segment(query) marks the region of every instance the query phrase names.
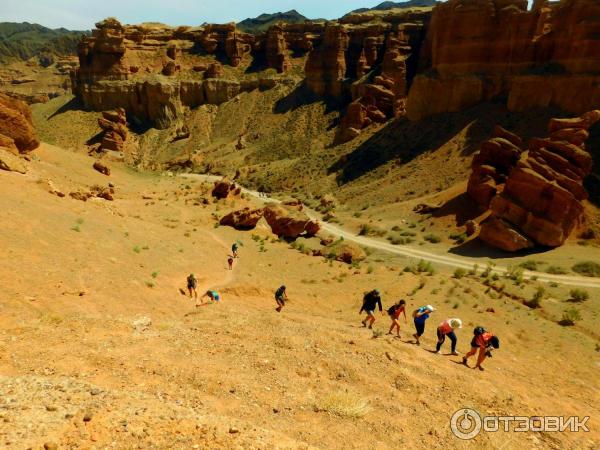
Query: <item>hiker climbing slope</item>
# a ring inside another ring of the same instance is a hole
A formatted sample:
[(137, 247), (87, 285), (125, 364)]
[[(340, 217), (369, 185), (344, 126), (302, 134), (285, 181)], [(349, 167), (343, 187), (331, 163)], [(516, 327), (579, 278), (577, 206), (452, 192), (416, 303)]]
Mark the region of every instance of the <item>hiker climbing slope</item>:
[(372, 329), (373, 324), (375, 321), (375, 310), (378, 305), (379, 310), (383, 316), (383, 311), (381, 299), (380, 295), (379, 290), (375, 289), (371, 291), (366, 293), (363, 298), (363, 303), (359, 313), (360, 315), (364, 310), (367, 314), (367, 316), (361, 323), (366, 327), (369, 322), (368, 328)]

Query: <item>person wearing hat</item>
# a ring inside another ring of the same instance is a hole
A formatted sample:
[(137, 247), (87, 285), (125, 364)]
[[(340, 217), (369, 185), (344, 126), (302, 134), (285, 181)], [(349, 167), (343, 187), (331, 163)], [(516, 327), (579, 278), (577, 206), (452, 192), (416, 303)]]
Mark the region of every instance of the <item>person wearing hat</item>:
[(467, 361), (472, 356), (479, 350), (476, 366), (474, 366), (483, 372), (484, 369), (481, 365), (488, 356), (491, 357), (491, 353), (492, 349), (499, 349), (499, 341), (498, 337), (487, 331), (482, 327), (476, 327), (474, 330), (474, 336), (471, 342), (471, 350), (464, 356), (462, 361), (464, 365), (468, 366)]
[(367, 316), (362, 322), (363, 326), (366, 327), (368, 321), (369, 323), (368, 329), (372, 329), (373, 324), (375, 321), (375, 310), (378, 305), (379, 311), (383, 314), (383, 310), (381, 301), (381, 297), (378, 289), (374, 289), (364, 295), (363, 299), (363, 303), (359, 313), (360, 315), (364, 310), (367, 314)]
[(457, 338), (454, 330), (457, 329), (462, 328), (462, 321), (457, 318), (452, 318), (444, 321), (438, 326), (437, 330), (437, 334), (438, 340), (435, 353), (439, 354), (446, 337), (448, 337), (451, 341), (451, 355), (459, 355), (456, 351)]
[(282, 284), (277, 290), (275, 294), (275, 299), (278, 306), (277, 306), (276, 310), (277, 312), (281, 312), (282, 308), (285, 306), (285, 302), (288, 298), (286, 292), (286, 286)]
[(187, 288), (189, 292), (190, 298), (195, 298), (196, 300), (198, 299), (198, 295), (196, 290), (197, 286), (197, 279), (196, 279), (194, 274), (192, 272), (187, 278)]
[(420, 338), (424, 333), (425, 327), (425, 323), (429, 316), (435, 309), (432, 305), (426, 305), (419, 308), (413, 312), (413, 315), (416, 332), (413, 336), (416, 340), (416, 345), (420, 345)]

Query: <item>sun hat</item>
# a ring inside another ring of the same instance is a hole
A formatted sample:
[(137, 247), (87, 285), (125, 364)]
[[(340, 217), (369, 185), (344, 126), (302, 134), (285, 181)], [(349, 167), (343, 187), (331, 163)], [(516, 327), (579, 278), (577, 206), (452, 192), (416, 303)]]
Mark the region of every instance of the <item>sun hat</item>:
[(451, 318), (453, 319), (449, 319), (449, 323), (451, 327), (451, 328), (455, 329), (458, 328), (462, 328), (462, 322), (460, 319), (456, 318)]
[(433, 312), (434, 310), (435, 312), (435, 308), (431, 305), (427, 305), (426, 304), (425, 309), (427, 309)]

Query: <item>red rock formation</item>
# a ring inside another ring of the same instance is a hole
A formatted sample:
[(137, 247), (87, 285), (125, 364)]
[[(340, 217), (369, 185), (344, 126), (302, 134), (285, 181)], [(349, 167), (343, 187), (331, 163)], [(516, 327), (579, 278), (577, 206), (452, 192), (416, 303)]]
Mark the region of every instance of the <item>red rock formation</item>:
[(31, 112), (28, 105), (21, 101), (0, 93), (0, 145), (9, 149), (17, 150), (21, 153), (26, 153), (38, 147), (39, 143), (32, 123)]
[(280, 206), (269, 206), (264, 209), (264, 217), (274, 233), (279, 236), (290, 238), (296, 238), (300, 236), (313, 236), (319, 231), (320, 227), (319, 223), (310, 219), (305, 214), (298, 211), (293, 211)]
[(290, 66), (290, 64), (287, 52), (288, 52), (287, 45), (282, 27), (276, 25), (270, 28), (269, 29), (266, 34), (266, 57), (268, 66), (275, 69), (278, 73), (282, 73), (288, 70)]
[[(531, 139), (528, 152), (524, 152), (506, 179), (506, 182), (490, 202), (491, 217), (481, 224), (480, 238), (492, 245), (508, 251), (515, 251), (537, 245), (555, 247), (564, 243), (581, 219), (584, 209), (581, 201), (588, 196), (582, 184), (584, 177), (590, 173), (592, 164), (591, 155), (586, 151), (583, 144), (577, 145), (566, 140), (542, 139)], [(574, 119), (554, 119), (550, 121), (549, 130), (551, 134), (561, 130), (571, 130), (560, 135), (560, 138), (576, 136), (578, 141), (582, 130), (586, 131), (594, 123), (600, 120), (600, 111), (592, 111)], [(502, 152), (493, 154), (499, 157), (493, 161), (511, 162), (514, 154), (505, 159), (505, 154)]]
[(226, 179), (214, 182), (214, 187), (211, 195), (218, 199), (225, 199), (230, 197), (239, 196), (241, 193), (241, 188), (234, 183)]
[(113, 111), (106, 111), (102, 113), (103, 117), (98, 120), (98, 124), (104, 133), (100, 147), (101, 150), (123, 151), (125, 142), (128, 136), (128, 131), (127, 127), (126, 114), (124, 108), (119, 108)]
[(481, 145), (479, 152), (476, 153), (472, 161), (472, 173), (468, 181), (467, 190), (468, 195), (472, 198), (482, 211), (487, 210), (492, 199), (498, 192), (498, 189), (505, 183), (506, 179), (510, 172), (516, 165), (521, 155), (522, 150), (518, 146), (522, 144), (521, 138), (496, 125), (492, 138)]
[(249, 208), (244, 208), (244, 209), (232, 212), (223, 217), (220, 221), (220, 224), (226, 226), (230, 226), (234, 228), (242, 230), (253, 229), (264, 214), (264, 209), (258, 209), (252, 210)]
[(564, 0), (560, 2), (539, 4), (529, 12), (526, 0), (450, 0), (439, 4), (434, 9), (419, 64), (419, 75), (415, 77), (409, 94), (407, 107), (409, 118), (416, 120), (437, 113), (462, 110), (482, 101), (505, 97), (510, 111), (520, 111), (536, 107), (555, 106), (570, 112), (579, 114), (600, 104), (600, 90), (595, 88), (600, 80), (600, 61), (599, 22), (596, 18), (600, 16), (600, 3), (595, 0)]
[(345, 27), (341, 25), (326, 25), (324, 39), (322, 45), (309, 53), (305, 69), (306, 79), (308, 87), (319, 96), (329, 95), (338, 98), (342, 96), (342, 83), (346, 75), (346, 61), (345, 54), (348, 47), (349, 41), (348, 33)]

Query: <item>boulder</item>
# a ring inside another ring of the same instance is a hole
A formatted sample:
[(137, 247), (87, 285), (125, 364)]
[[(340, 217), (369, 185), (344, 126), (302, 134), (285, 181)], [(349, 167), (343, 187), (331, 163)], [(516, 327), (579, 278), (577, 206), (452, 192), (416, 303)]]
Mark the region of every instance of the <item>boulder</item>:
[(506, 222), (497, 218), (493, 218), (484, 222), (481, 227), (479, 238), (490, 245), (503, 250), (513, 252), (534, 247), (534, 243), (529, 239), (518, 232)]
[(292, 238), (294, 239), (300, 236), (308, 237), (313, 236), (319, 231), (320, 227), (319, 223), (310, 219), (302, 212), (288, 209), (278, 205), (270, 205), (264, 208), (264, 217), (271, 228), (273, 233), (281, 237)]
[[(8, 148), (16, 147), (20, 153), (26, 153), (32, 151), (40, 145), (34, 129), (31, 117), (31, 112), (28, 105), (20, 100), (14, 99), (0, 92), (0, 141)], [(12, 145), (8, 139), (13, 141)]]
[(218, 199), (224, 199), (241, 195), (241, 188), (234, 183), (226, 179), (215, 182), (211, 195)]
[(253, 229), (264, 215), (264, 209), (256, 209), (244, 208), (244, 209), (232, 212), (223, 217), (220, 221), (220, 224), (226, 226), (230, 226), (236, 229), (243, 230)]
[(0, 170), (11, 171), (17, 172), (23, 174), (27, 173), (27, 167), (24, 161), (6, 148), (0, 147)]
[(95, 170), (107, 176), (111, 175), (110, 174), (110, 168), (106, 166), (106, 165), (99, 161), (95, 161), (97, 162), (94, 162), (93, 167)]

